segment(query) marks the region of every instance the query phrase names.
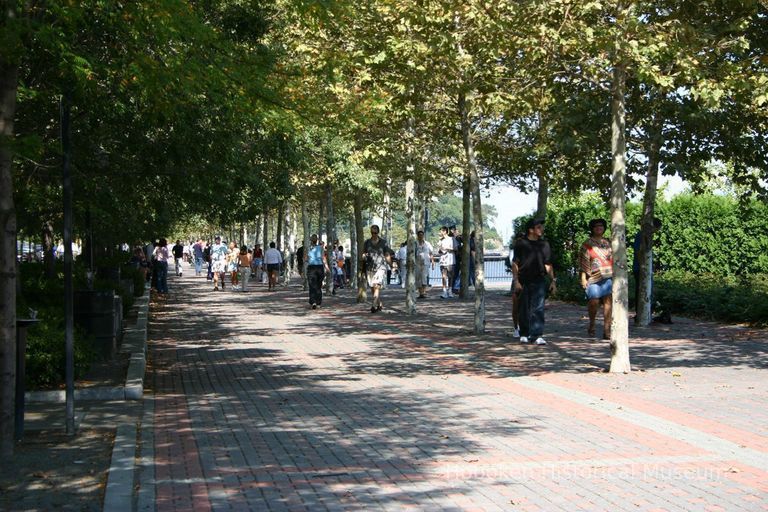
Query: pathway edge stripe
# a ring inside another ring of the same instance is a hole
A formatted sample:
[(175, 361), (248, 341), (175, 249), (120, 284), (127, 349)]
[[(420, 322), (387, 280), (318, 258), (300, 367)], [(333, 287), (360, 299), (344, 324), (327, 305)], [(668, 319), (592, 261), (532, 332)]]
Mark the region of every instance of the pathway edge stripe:
[(134, 422), (133, 424), (121, 424), (117, 428), (112, 454), (103, 504), (103, 510), (112, 511), (130, 511), (132, 507), (136, 447), (137, 426)]

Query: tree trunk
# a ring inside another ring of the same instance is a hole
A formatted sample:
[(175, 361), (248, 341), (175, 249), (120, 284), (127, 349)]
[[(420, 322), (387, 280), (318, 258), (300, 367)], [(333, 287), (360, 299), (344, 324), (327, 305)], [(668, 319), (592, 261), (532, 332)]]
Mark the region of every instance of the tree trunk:
[(387, 177), (383, 200), (382, 225), (380, 229), (381, 237), (387, 244), (388, 246), (392, 247), (391, 226), (391, 200), (390, 196), (391, 180)]
[[(0, 229), (2, 233), (0, 240), (0, 458), (8, 462), (13, 455), (16, 346), (16, 284), (17, 278), (16, 255), (16, 216), (13, 195), (12, 153), (8, 143), (14, 138), (14, 120), (16, 105), (18, 68), (7, 62), (0, 53)], [(14, 13), (11, 7), (5, 7), (6, 12), (0, 14), (5, 19)]]
[(420, 229), (425, 232), (425, 236), (426, 238), (425, 213), (424, 188), (423, 184), (417, 180), (415, 192), (416, 218), (416, 227), (417, 233)]
[(318, 238), (321, 242), (323, 239), (324, 214), (325, 203), (322, 199), (318, 201), (318, 226), (317, 230)]
[[(356, 233), (357, 251), (358, 263), (360, 262), (360, 256), (364, 251), (364, 230), (362, 214), (362, 199), (359, 192), (355, 195), (353, 204), (355, 221), (354, 226)], [(367, 300), (367, 283), (365, 269), (364, 265), (358, 264), (357, 277), (357, 303), (365, 303)]]
[(263, 214), (263, 238), (264, 242), (262, 246), (264, 251), (268, 248), (269, 240), (269, 212), (265, 210)]
[(255, 221), (254, 240), (254, 247), (255, 245), (256, 244), (261, 244), (263, 247), (263, 244), (261, 240), (261, 216), (257, 216)]
[[(459, 297), (464, 300), (468, 295), (470, 259), (469, 234), (471, 230), (472, 205), (471, 200), (472, 193), (471, 186), (471, 172), (468, 164), (465, 169), (464, 176), (462, 182), (462, 239), (463, 243), (461, 248), (460, 285)], [(464, 136), (462, 126), (462, 138)]]
[(46, 220), (43, 224), (41, 233), (42, 237), (43, 259), (45, 275), (49, 280), (55, 278), (55, 264), (54, 247), (53, 228), (51, 220)]
[(286, 202), (285, 206), (284, 237), (284, 246), (282, 251), (285, 264), (284, 283), (288, 284), (295, 270), (296, 263), (293, 258), (295, 253), (295, 247), (296, 227), (294, 209), (290, 202)]
[(610, 372), (627, 372), (631, 370), (629, 354), (628, 327), (628, 290), (626, 244), (625, 200), (626, 182), (625, 100), (625, 91), (626, 71), (624, 66), (620, 64), (614, 67), (611, 110), (612, 114), (612, 138), (611, 145), (613, 158), (612, 167), (611, 198), (611, 244), (613, 256), (613, 281), (612, 288), (613, 310), (610, 341), (611, 351)]
[[(459, 108), (461, 119), (461, 125), (462, 139), (465, 152), (466, 162), (469, 173), (472, 198), (472, 211), (475, 230), (475, 285), (474, 334), (482, 334), (485, 330), (484, 257), (483, 243), (484, 239), (482, 210), (479, 177), (469, 117), (469, 107), (467, 97), (463, 92), (459, 98)], [(465, 244), (469, 247), (470, 241), (469, 233), (464, 232)]]
[(285, 209), (284, 202), (280, 202), (277, 213), (276, 226), (275, 236), (276, 248), (280, 251), (282, 251), (283, 240), (282, 240), (284, 224), (284, 213)]
[(308, 266), (308, 254), (310, 247), (310, 233), (309, 216), (307, 210), (307, 204), (306, 195), (302, 198), (301, 205), (301, 211), (303, 231), (303, 250), (302, 261), (298, 263), (302, 266), (302, 287), (305, 292), (308, 288), (307, 268)]
[(331, 293), (333, 289), (333, 274), (334, 270), (333, 251), (335, 250), (334, 243), (336, 237), (335, 233), (336, 229), (335, 222), (333, 202), (333, 191), (330, 182), (326, 187), (327, 214), (326, 219), (326, 230), (328, 239), (326, 246), (326, 257), (329, 265), (330, 275), (326, 275), (326, 292)]
[(638, 294), (635, 298), (636, 304), (636, 311), (635, 324), (642, 326), (648, 326), (652, 319), (652, 307), (653, 245), (654, 228), (653, 224), (655, 204), (657, 192), (659, 165), (659, 155), (662, 142), (662, 122), (655, 121), (649, 133), (648, 158), (643, 206), (643, 214), (641, 222), (641, 239), (638, 251), (639, 274), (634, 277), (639, 281)]
[[(406, 198), (407, 240), (406, 275), (406, 298), (405, 310), (407, 315), (412, 315), (416, 314), (416, 281), (415, 277), (417, 244), (416, 237), (416, 210), (415, 183), (412, 178), (407, 180), (405, 186)], [(414, 168), (412, 163), (408, 163), (407, 176), (412, 176)]]
[(354, 210), (350, 217), (349, 223), (350, 229), (349, 228), (350, 238), (350, 263), (349, 274), (351, 278), (351, 282), (350, 286), (353, 288), (357, 288), (358, 282), (358, 276), (357, 274), (359, 266), (359, 259), (357, 239), (357, 233)]
[(545, 219), (548, 205), (549, 189), (549, 179), (546, 170), (540, 169), (537, 173), (538, 183), (537, 206), (535, 218), (541, 219)]

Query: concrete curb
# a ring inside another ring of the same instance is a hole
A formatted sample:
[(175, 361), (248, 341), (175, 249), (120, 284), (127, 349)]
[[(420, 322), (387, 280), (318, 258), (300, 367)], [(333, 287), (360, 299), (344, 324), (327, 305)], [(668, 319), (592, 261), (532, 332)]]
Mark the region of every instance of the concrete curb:
[(123, 424), (118, 426), (114, 444), (103, 505), (103, 511), (131, 511), (135, 465), (137, 424)]
[[(129, 366), (127, 370), (125, 383), (121, 386), (75, 389), (75, 400), (113, 401), (122, 400), (141, 400), (143, 396), (143, 383), (146, 364), (146, 353), (148, 318), (149, 302), (149, 290), (141, 297), (137, 297), (133, 308), (137, 309), (137, 320), (135, 325), (124, 329), (120, 352), (130, 354)], [(66, 401), (66, 393), (63, 389), (52, 391), (32, 391), (25, 394), (25, 402), (63, 403)]]

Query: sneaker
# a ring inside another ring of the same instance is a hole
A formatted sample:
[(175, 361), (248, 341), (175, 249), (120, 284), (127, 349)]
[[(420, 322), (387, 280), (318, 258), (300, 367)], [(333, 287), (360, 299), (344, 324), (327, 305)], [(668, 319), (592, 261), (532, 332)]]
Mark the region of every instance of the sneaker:
[(317, 309), (317, 304), (313, 303), (312, 302), (311, 307), (313, 310)]
[(446, 294), (444, 293), (440, 295), (440, 298), (443, 299), (447, 299), (450, 297)]
[(521, 336), (520, 339), (520, 343), (527, 344), (525, 343), (529, 343), (529, 340), (527, 336)]
[(515, 328), (513, 331), (513, 337), (520, 337), (520, 334), (519, 329)]
[(538, 337), (535, 342), (537, 346), (538, 345), (543, 345), (547, 344), (546, 340), (544, 338), (540, 337)]
[(375, 313), (377, 310), (378, 309), (374, 306), (373, 305), (370, 309), (371, 314), (372, 313)]
[(214, 291), (218, 291), (218, 287), (216, 285), (213, 290)]

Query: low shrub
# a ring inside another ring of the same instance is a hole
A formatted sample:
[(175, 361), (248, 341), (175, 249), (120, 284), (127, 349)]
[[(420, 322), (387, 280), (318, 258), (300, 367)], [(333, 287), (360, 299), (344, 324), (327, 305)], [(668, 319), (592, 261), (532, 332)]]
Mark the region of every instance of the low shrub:
[[(26, 366), (26, 384), (29, 389), (49, 389), (58, 387), (65, 382), (66, 351), (65, 346), (65, 324), (63, 308), (52, 309), (48, 307), (37, 311), (39, 323), (29, 328), (27, 335)], [(87, 372), (96, 356), (91, 339), (82, 329), (75, 327), (74, 334), (74, 361), (75, 379), (81, 378)]]
[(735, 323), (746, 323), (761, 326), (768, 325), (768, 274), (761, 274), (734, 276), (727, 276), (716, 274), (707, 274), (703, 275), (679, 271), (668, 271), (655, 276), (654, 291), (654, 299), (659, 303), (661, 308), (675, 314)]
[[(654, 279), (654, 300), (657, 304), (656, 311), (667, 311), (671, 314), (734, 323), (746, 323), (758, 326), (768, 326), (768, 274), (729, 276), (710, 274), (701, 275), (688, 272), (668, 271), (656, 275)], [(586, 298), (577, 276), (566, 273), (558, 273), (557, 292), (552, 298), (569, 302), (586, 305)], [(631, 273), (628, 277), (630, 311), (635, 309), (634, 287), (634, 278)]]

